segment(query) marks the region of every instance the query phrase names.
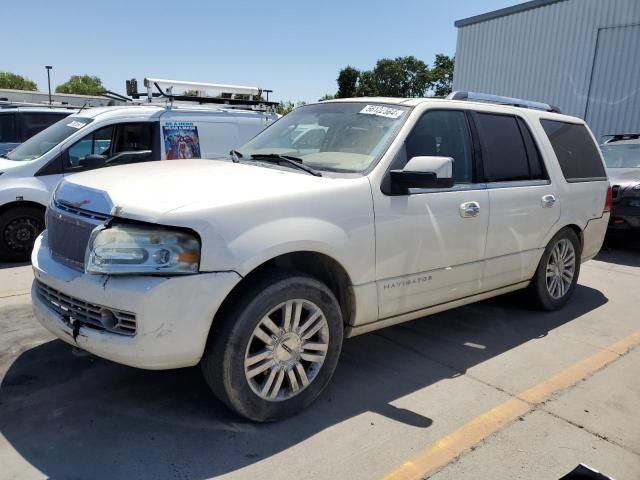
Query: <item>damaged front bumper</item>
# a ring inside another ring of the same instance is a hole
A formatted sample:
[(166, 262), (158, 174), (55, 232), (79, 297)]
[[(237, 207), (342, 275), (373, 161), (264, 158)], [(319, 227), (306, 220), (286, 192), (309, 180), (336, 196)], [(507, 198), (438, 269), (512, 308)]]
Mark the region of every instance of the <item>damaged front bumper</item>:
[(119, 363), (146, 369), (165, 369), (196, 365), (202, 356), (213, 318), (223, 300), (242, 277), (234, 272), (220, 272), (168, 277), (144, 276), (112, 276), (83, 274), (55, 261), (50, 255), (45, 231), (36, 242), (32, 256), (34, 279), (32, 290), (32, 303), (35, 316), (43, 326), (63, 341), (99, 356)]

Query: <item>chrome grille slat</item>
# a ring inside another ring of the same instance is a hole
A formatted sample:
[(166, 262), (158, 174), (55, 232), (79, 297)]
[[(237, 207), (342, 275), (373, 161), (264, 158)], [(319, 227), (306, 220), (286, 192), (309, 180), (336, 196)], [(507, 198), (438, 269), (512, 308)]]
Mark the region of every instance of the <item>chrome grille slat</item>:
[(54, 200), (54, 205), (59, 209), (82, 217), (89, 218), (94, 220), (105, 221), (111, 218), (107, 215), (106, 215), (77, 208), (67, 204)]
[[(36, 281), (37, 291), (40, 297), (50, 308), (63, 317), (72, 319), (87, 327), (103, 330), (118, 334), (129, 336), (135, 335), (137, 331), (137, 321), (134, 313), (117, 310), (91, 303), (65, 294), (39, 281)], [(116, 321), (114, 325), (108, 324), (114, 322), (109, 322), (111, 314)]]

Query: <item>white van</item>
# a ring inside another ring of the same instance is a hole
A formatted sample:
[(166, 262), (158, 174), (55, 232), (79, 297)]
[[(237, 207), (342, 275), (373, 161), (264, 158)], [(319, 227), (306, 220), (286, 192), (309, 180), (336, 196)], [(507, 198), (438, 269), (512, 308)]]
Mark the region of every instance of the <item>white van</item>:
[(0, 260), (17, 261), (26, 259), (38, 234), (44, 229), (44, 212), (54, 187), (63, 176), (97, 168), (150, 161), (213, 157), (229, 153), (230, 149), (242, 144), (254, 136), (277, 118), (275, 113), (264, 109), (252, 110), (235, 108), (225, 105), (207, 106), (161, 105), (147, 104), (112, 107), (100, 107), (83, 110), (56, 123), (0, 158)]

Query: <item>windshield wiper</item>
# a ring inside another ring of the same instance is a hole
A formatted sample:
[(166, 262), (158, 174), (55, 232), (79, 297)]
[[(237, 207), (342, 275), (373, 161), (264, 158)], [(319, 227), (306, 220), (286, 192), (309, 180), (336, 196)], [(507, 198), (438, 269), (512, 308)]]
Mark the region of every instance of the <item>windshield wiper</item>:
[(271, 153), (269, 154), (255, 154), (251, 155), (252, 160), (253, 159), (276, 163), (284, 163), (302, 170), (312, 175), (320, 177), (323, 176), (321, 172), (313, 168), (308, 166), (303, 163), (302, 159), (292, 156)]

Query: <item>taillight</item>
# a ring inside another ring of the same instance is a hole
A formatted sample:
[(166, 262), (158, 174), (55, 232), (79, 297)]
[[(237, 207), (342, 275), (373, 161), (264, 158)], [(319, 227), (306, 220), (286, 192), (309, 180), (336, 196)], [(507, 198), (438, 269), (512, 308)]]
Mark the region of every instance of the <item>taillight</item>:
[(604, 213), (610, 212), (612, 207), (613, 201), (613, 193), (611, 185), (609, 185), (606, 196), (603, 212)]

